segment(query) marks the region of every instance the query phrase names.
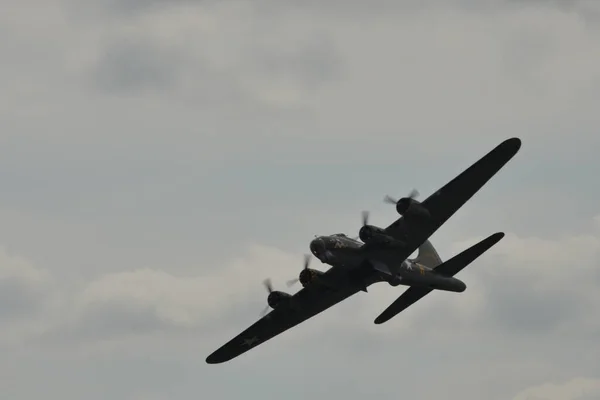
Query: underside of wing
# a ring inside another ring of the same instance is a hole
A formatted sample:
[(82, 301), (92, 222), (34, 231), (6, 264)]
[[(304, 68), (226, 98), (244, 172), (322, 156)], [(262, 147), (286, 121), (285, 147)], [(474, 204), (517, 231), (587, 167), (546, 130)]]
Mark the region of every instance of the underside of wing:
[(262, 318), (206, 358), (206, 362), (210, 364), (222, 363), (230, 360), (276, 336), (325, 310), (360, 291), (360, 287), (348, 284), (335, 288), (319, 286), (304, 288), (290, 298), (290, 304), (277, 308)]

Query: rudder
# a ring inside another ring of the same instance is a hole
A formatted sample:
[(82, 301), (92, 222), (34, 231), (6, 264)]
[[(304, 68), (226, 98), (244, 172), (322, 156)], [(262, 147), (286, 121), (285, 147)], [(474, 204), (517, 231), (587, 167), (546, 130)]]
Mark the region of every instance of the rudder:
[(442, 264), (442, 260), (434, 247), (429, 240), (426, 240), (418, 249), (417, 257), (411, 261), (427, 267), (433, 269)]

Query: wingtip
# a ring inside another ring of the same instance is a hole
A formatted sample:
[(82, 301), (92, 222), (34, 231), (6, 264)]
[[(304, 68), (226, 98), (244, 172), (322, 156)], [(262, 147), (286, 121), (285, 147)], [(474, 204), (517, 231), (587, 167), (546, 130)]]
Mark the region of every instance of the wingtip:
[(493, 238), (497, 241), (498, 241), (505, 237), (505, 233), (503, 232), (498, 232), (492, 235), (491, 234), (491, 238)]
[(521, 139), (517, 137), (513, 137), (506, 140), (502, 143), (499, 145), (501, 146), (509, 148), (516, 153), (521, 147), (522, 143)]
[(205, 360), (207, 364), (217, 364), (222, 363), (227, 360), (219, 359), (214, 353), (210, 355), (205, 359)]
[(481, 241), (477, 246), (483, 246), (487, 248), (490, 248), (496, 244), (502, 239), (504, 238), (505, 234), (504, 232), (497, 232), (493, 234), (492, 234), (486, 238)]

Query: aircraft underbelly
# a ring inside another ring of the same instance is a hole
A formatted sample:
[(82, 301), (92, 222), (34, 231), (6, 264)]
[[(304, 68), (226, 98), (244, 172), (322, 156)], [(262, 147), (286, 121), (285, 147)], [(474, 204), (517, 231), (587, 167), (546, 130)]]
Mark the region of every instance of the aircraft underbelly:
[(442, 276), (426, 271), (421, 275), (420, 271), (415, 272), (410, 270), (411, 273), (403, 276), (399, 281), (401, 285), (422, 287), (445, 291), (460, 292), (464, 291), (466, 287), (463, 282), (455, 278)]

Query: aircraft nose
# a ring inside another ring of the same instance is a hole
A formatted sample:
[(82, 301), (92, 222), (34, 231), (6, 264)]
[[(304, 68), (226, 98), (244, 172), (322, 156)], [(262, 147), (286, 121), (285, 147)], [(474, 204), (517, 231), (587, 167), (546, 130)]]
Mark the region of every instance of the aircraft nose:
[(317, 238), (313, 240), (312, 240), (310, 244), (310, 249), (313, 254), (318, 257), (319, 257), (319, 255), (324, 253), (326, 249), (325, 244), (322, 238)]

